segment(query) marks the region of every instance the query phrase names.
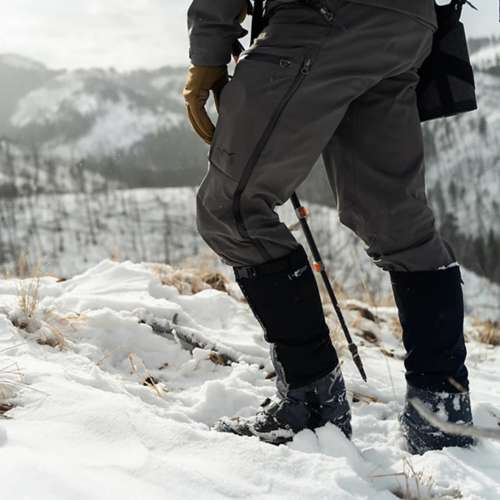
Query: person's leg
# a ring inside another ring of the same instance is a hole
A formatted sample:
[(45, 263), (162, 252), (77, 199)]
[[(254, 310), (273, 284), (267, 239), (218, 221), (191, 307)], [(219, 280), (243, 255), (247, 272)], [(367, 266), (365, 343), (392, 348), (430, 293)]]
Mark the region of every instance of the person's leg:
[[(358, 234), (366, 244), (368, 253), (380, 267), (390, 272), (391, 280), (403, 330), (403, 339), (407, 352), (405, 363), (408, 386), (408, 399), (415, 397), (425, 400), (433, 411), (437, 411), (439, 400), (448, 411), (449, 420), (471, 422), (463, 329), (463, 301), (459, 268), (449, 247), (436, 231), (433, 213), (427, 203), (425, 191), (423, 142), (416, 103), (415, 86), (418, 80), (416, 68), (399, 74), (389, 75), (352, 103), (343, 121), (325, 151), (324, 157), (328, 172), (337, 190), (340, 220)], [(403, 425), (410, 449), (416, 453), (443, 446), (469, 444), (470, 440), (437, 433), (436, 429), (425, 425), (408, 403), (403, 419)], [(453, 410), (453, 401), (460, 402), (460, 409)], [(443, 394), (442, 398), (435, 398), (437, 393)], [(430, 40), (430, 30), (425, 36)]]
[[(309, 387), (307, 394), (314, 400), (321, 391), (311, 390), (311, 385), (329, 373), (335, 382), (339, 378), (333, 374), (338, 363), (323, 316), (319, 294), (305, 254), (287, 228), (278, 219), (273, 207), (287, 201), (293, 192), (305, 178), (342, 119), (350, 103), (388, 74), (411, 68), (423, 46), (421, 25), (389, 10), (372, 8), (341, 0), (329, 3), (336, 16), (332, 26), (325, 22), (320, 14), (309, 8), (279, 10), (256, 45), (238, 65), (233, 79), (222, 93), (220, 115), (210, 156), (209, 170), (198, 191), (198, 227), (201, 235), (223, 261), (234, 267), (237, 281), (272, 345), (273, 358), (278, 376), (280, 395), (305, 394), (298, 389)], [(330, 385), (345, 393), (343, 383)], [(323, 417), (318, 419), (311, 415), (310, 421), (324, 421)]]
[(274, 15), (263, 39), (238, 63), (234, 77), (222, 93), (219, 119), (209, 157), (209, 169), (198, 191), (197, 202), (197, 221), (200, 234), (225, 263), (233, 266), (236, 280), (256, 317), (262, 325), (266, 340), (270, 343), (272, 360), (277, 374), (278, 401), (265, 407), (256, 419), (223, 419), (215, 426), (217, 430), (257, 436), (266, 441), (277, 443), (289, 440), (294, 433), (306, 427), (314, 428), (331, 420), (350, 436), (350, 412), (337, 356), (329, 335), (316, 282), (305, 252), (275, 213), (274, 207), (287, 201), (297, 186), (305, 179), (342, 116), (352, 96), (351, 88), (340, 91), (341, 101), (315, 91), (322, 82), (321, 46), (329, 36), (335, 36), (339, 28), (326, 24), (317, 12), (309, 8), (281, 11)]

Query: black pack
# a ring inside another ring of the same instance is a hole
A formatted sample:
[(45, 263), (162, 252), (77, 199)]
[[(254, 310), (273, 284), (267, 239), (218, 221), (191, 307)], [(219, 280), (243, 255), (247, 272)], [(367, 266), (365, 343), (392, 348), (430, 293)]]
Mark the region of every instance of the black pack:
[(424, 121), (451, 116), (477, 109), (477, 103), (473, 70), (470, 61), (464, 27), (460, 21), (463, 5), (468, 2), (464, 0), (452, 0), (448, 5), (435, 5), (437, 16), (438, 28), (434, 35), (433, 46), (430, 56), (426, 59), (419, 72), (420, 80), (417, 89), (417, 96), (420, 121)]
[[(443, 5), (435, 4), (438, 28), (434, 35), (432, 51), (419, 70), (420, 79), (416, 89), (419, 114), (421, 122), (451, 116), (477, 109), (477, 102), (473, 70), (471, 65), (464, 26), (460, 21), (463, 5), (470, 2), (466, 0), (451, 0), (449, 4)], [(256, 38), (265, 25), (264, 0), (254, 0), (253, 4), (248, 0), (249, 12), (253, 15), (252, 32), (252, 41)], [(310, 5), (321, 3), (316, 0), (299, 0)]]

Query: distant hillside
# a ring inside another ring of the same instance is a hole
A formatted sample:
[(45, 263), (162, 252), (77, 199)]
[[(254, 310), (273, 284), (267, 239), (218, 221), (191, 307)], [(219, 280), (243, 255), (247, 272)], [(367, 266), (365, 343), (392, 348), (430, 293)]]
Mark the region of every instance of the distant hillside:
[(44, 65), (16, 55), (6, 54), (0, 56), (0, 81), (2, 84), (0, 95), (0, 136), (12, 132), (13, 130), (10, 124), (11, 117), (13, 116), (20, 101), (33, 90), (41, 87), (56, 76), (57, 72), (49, 70)]
[(172, 68), (124, 73), (107, 70), (50, 71), (42, 65), (13, 55), (0, 56), (0, 80), (7, 91), (0, 93), (0, 137), (4, 136), (36, 153), (40, 157), (69, 165), (80, 164), (87, 169), (104, 171), (104, 175), (111, 179), (132, 187), (179, 185), (200, 182), (203, 171), (202, 165), (206, 150), (185, 123), (185, 111), (180, 91), (185, 77), (185, 70)]
[(30, 148), (5, 138), (0, 137), (0, 197), (9, 198), (34, 194), (51, 193), (73, 193), (77, 192), (90, 193), (112, 189), (116, 189), (123, 186), (119, 182), (110, 180), (100, 172), (88, 169), (80, 162), (69, 162), (63, 159), (44, 156), (35, 148)]

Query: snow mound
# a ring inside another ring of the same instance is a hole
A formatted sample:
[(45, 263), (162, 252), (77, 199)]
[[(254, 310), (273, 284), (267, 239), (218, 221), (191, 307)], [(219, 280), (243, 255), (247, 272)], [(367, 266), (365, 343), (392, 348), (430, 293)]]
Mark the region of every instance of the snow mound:
[[(45, 277), (38, 281), (0, 280), (0, 381), (12, 389), (0, 401), (14, 406), (0, 422), (0, 473), (4, 498), (153, 500), (169, 498), (336, 499), (444, 498), (495, 499), (500, 495), (498, 472), (499, 443), (483, 441), (473, 450), (451, 449), (411, 458), (404, 449), (397, 420), (402, 403), (404, 385), (401, 360), (403, 352), (394, 309), (371, 306), (352, 300), (343, 304), (366, 365), (370, 384), (361, 383), (350, 360), (345, 359), (343, 367), (353, 408), (354, 441), (349, 442), (330, 424), (315, 432), (304, 431), (288, 446), (273, 447), (253, 439), (214, 433), (209, 426), (224, 415), (251, 415), (274, 391), (271, 366), (262, 333), (247, 305), (238, 299), (233, 281), (223, 280), (225, 288), (211, 288), (221, 282), (200, 274), (198, 285), (194, 272), (145, 264), (119, 263), (107, 260), (68, 281)], [(493, 427), (498, 424), (500, 412), (498, 349), (481, 343), (469, 320), (468, 343), (476, 424)], [(46, 333), (56, 329), (65, 342), (46, 343)], [(12, 371), (14, 365), (17, 376), (6, 383), (1, 369)]]

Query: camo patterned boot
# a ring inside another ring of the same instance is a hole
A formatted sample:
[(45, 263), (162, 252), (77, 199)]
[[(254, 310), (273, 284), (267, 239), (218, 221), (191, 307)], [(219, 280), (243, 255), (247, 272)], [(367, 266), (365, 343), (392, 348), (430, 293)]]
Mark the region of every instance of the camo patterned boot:
[(305, 429), (313, 430), (330, 422), (340, 428), (347, 437), (351, 438), (351, 412), (346, 396), (345, 384), (339, 366), (334, 371), (319, 380), (301, 388), (290, 389), (283, 394), (280, 390), (275, 400), (268, 399), (262, 404), (261, 409), (256, 415), (248, 418), (238, 417), (220, 419), (215, 426), (214, 430), (231, 433), (243, 436), (254, 436), (267, 443), (278, 445), (291, 441), (295, 434)]

